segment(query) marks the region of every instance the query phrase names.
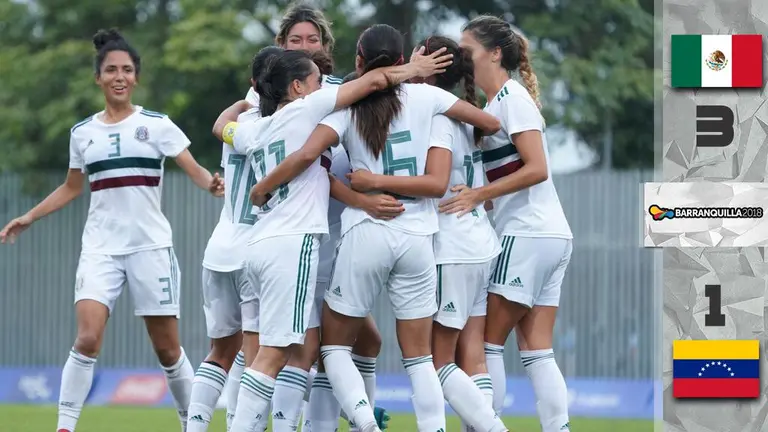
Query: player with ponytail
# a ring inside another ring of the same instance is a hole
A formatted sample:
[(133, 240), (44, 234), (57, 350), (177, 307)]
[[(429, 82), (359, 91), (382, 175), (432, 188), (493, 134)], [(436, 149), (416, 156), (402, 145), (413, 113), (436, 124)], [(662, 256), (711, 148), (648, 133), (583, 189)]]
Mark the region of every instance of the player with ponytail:
[[(568, 396), (565, 382), (556, 362), (552, 347), (553, 333), (563, 279), (572, 252), (572, 234), (551, 178), (544, 120), (540, 112), (538, 80), (531, 65), (528, 41), (505, 21), (491, 16), (479, 16), (464, 25), (460, 45), (472, 53), (476, 83), (489, 99), (485, 110), (501, 120), (502, 127), (499, 132), (483, 139), (482, 160), (489, 184), (471, 187), (467, 185), (457, 189), (457, 195), (440, 203), (440, 212), (465, 216), (487, 200), (493, 201), (495, 228), (501, 240), (502, 251), (494, 268), (489, 289), (485, 336), (487, 365), (493, 385), (495, 411), (501, 415), (505, 395), (506, 379), (503, 355), (504, 344), (512, 330), (516, 330), (518, 346), (522, 360), (538, 400), (539, 414), (543, 432), (569, 431)], [(515, 73), (519, 75), (522, 85), (510, 76)]]
[[(465, 430), (488, 431), (505, 431), (504, 424), (494, 412), (492, 405), (492, 391), (483, 352), (487, 292), (494, 260), (501, 250), (500, 243), (481, 202), (469, 214), (461, 218), (453, 214), (439, 213), (438, 218), (439, 230), (434, 236), (433, 242), (437, 272), (437, 300), (438, 308), (433, 325), (432, 336), (433, 363), (441, 375), (441, 383), (446, 400), (463, 421)], [(433, 118), (430, 139), (432, 145), (447, 145), (452, 149), (450, 181), (442, 200), (452, 198), (463, 186), (476, 187), (485, 184), (480, 149), (475, 141), (472, 126), (439, 115)], [(448, 91), (454, 91), (461, 83), (463, 99), (476, 106), (474, 67), (469, 51), (459, 47), (455, 41), (443, 36), (431, 36), (420, 43), (427, 53), (443, 48), (454, 55), (454, 63), (442, 74), (427, 78), (425, 82)], [(460, 340), (463, 346), (457, 347)]]

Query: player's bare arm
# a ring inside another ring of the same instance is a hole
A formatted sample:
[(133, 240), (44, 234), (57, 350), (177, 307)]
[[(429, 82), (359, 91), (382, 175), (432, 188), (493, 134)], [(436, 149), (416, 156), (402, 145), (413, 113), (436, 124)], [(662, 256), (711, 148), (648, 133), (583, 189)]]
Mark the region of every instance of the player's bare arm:
[(14, 243), (17, 236), (34, 222), (46, 216), (59, 210), (78, 197), (82, 192), (84, 180), (84, 175), (80, 169), (69, 169), (67, 175), (65, 182), (56, 189), (41, 202), (22, 216), (12, 220), (0, 232), (0, 243)]

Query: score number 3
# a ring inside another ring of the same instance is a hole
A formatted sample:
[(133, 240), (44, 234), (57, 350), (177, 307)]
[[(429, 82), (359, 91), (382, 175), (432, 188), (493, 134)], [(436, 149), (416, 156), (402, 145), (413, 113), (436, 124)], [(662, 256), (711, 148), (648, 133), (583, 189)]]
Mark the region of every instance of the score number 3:
[(705, 285), (705, 295), (709, 300), (709, 312), (705, 316), (705, 321), (704, 323), (706, 327), (724, 327), (726, 324), (725, 316), (722, 312), (722, 292), (721, 285)]

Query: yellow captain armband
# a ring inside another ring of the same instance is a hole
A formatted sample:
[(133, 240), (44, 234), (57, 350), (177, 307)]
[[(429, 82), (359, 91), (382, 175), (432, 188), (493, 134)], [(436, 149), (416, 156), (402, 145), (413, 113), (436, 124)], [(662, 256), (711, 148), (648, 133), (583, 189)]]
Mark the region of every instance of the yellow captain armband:
[(228, 122), (224, 127), (222, 131), (222, 138), (224, 142), (230, 145), (233, 145), (234, 136), (237, 128), (238, 122)]

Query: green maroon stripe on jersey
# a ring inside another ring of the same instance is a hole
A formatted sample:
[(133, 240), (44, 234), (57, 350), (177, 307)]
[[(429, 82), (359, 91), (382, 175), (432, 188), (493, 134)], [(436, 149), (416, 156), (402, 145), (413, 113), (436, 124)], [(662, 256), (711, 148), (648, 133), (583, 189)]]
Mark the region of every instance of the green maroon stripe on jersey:
[(108, 189), (135, 186), (142, 186), (155, 187), (159, 186), (161, 178), (158, 176), (142, 176), (138, 175), (136, 176), (128, 176), (109, 178), (94, 181), (90, 183), (90, 188), (92, 192)]
[(503, 177), (511, 174), (515, 172), (520, 169), (523, 165), (523, 160), (516, 160), (511, 162), (494, 169), (488, 170), (485, 172), (489, 182), (493, 182)]
[(518, 154), (516, 147), (511, 143), (503, 146), (495, 149), (483, 151), (482, 154), (482, 161), (484, 164), (493, 162), (497, 161), (506, 157), (513, 156)]
[(137, 157), (128, 157), (126, 158), (119, 158), (107, 159), (91, 163), (86, 166), (87, 172), (90, 174), (94, 174), (100, 172), (117, 169), (131, 168), (158, 169), (162, 169), (162, 159)]

